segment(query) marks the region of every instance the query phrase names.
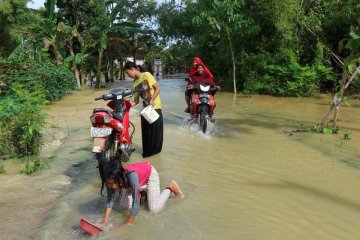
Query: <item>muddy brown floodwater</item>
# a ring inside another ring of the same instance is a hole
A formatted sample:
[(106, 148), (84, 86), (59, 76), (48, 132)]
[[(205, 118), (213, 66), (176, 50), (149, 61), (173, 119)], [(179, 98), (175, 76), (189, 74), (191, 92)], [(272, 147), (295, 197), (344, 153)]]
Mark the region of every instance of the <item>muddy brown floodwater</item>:
[[(312, 127), (328, 109), (329, 96), (323, 95), (311, 98), (278, 98), (267, 96), (238, 97), (234, 100), (233, 94), (220, 92), (216, 94), (217, 107), (215, 114), (216, 122), (210, 125), (209, 133), (205, 135), (187, 121), (183, 93), (186, 84), (184, 80), (166, 79), (159, 81), (163, 106), (165, 136), (162, 153), (147, 159), (156, 167), (159, 173), (162, 188), (172, 179), (177, 180), (186, 197), (182, 200), (170, 199), (163, 211), (154, 215), (141, 208), (133, 226), (120, 237), (112, 235), (110, 230), (123, 222), (129, 212), (116, 209), (112, 214), (109, 225), (102, 234), (90, 239), (121, 239), (144, 240), (192, 239), (216, 240), (220, 239), (273, 240), (360, 240), (360, 193), (358, 189), (360, 182), (360, 105), (358, 100), (351, 101), (351, 107), (344, 106), (341, 111), (339, 125), (342, 131), (334, 135), (316, 134), (290, 131)], [(52, 152), (43, 152), (51, 168), (33, 176), (15, 174), (18, 164), (6, 163), (7, 175), (0, 175), (0, 225), (1, 239), (89, 239), (78, 228), (80, 217), (85, 217), (93, 221), (99, 221), (102, 217), (105, 199), (99, 195), (100, 183), (96, 167), (96, 160), (91, 152), (90, 125), (89, 117), (94, 106), (105, 106), (105, 102), (93, 102), (94, 98), (107, 90), (96, 91), (88, 90), (71, 94), (47, 108), (49, 126), (56, 127), (68, 135), (61, 146)], [(129, 162), (141, 162), (141, 134), (138, 107), (131, 110), (131, 120), (136, 128), (133, 140), (137, 149)], [(116, 86), (131, 86), (131, 81), (117, 82)], [(345, 132), (351, 132), (352, 137), (350, 141), (343, 140)]]

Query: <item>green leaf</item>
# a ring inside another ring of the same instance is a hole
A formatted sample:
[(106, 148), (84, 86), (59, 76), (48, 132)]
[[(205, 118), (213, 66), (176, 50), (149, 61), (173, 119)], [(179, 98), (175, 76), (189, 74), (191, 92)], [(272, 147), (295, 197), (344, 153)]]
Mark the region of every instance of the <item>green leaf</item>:
[(327, 135), (334, 133), (332, 132), (334, 131), (330, 128), (323, 128), (323, 133)]
[(77, 53), (75, 57), (75, 62), (76, 64), (80, 64), (82, 62), (83, 58), (83, 54), (81, 53)]
[(360, 48), (360, 38), (358, 39), (350, 39), (345, 46), (345, 48), (355, 51), (353, 50), (359, 50)]
[(360, 38), (360, 34), (359, 31), (357, 31), (352, 25), (351, 27), (350, 36), (354, 39), (359, 39)]
[(74, 56), (70, 56), (66, 58), (65, 57), (64, 61), (69, 63), (73, 61), (74, 60)]

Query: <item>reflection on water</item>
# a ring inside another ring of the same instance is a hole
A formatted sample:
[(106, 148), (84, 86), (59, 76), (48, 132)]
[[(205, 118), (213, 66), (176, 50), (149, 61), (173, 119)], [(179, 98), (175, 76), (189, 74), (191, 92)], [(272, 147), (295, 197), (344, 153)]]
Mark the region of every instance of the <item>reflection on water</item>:
[[(134, 225), (120, 239), (187, 239), (216, 239), (279, 240), (298, 239), (325, 240), (340, 239), (355, 240), (360, 239), (360, 193), (356, 190), (360, 183), (359, 161), (360, 113), (359, 101), (353, 102), (351, 108), (343, 107), (339, 124), (343, 129), (352, 131), (352, 141), (343, 140), (343, 131), (336, 135), (302, 133), (284, 134), (289, 131), (312, 127), (328, 109), (326, 96), (302, 99), (294, 98), (278, 98), (266, 96), (239, 97), (234, 99), (232, 94), (220, 92), (216, 94), (217, 107), (214, 116), (216, 120), (210, 127), (208, 134), (203, 134), (196, 125), (188, 121), (188, 116), (183, 112), (185, 107), (183, 90), (185, 86), (185, 80), (160, 80), (165, 127), (163, 153), (147, 159), (158, 169), (162, 188), (172, 179), (177, 180), (186, 196), (183, 200), (171, 198), (163, 211), (157, 214), (151, 214), (143, 208), (138, 215)], [(36, 208), (26, 210), (26, 218), (38, 224), (31, 233), (35, 239), (89, 239), (77, 228), (81, 217), (96, 221), (101, 221), (105, 199), (99, 195), (100, 183), (94, 158), (90, 152), (91, 144), (88, 131), (90, 127), (89, 116), (94, 106), (105, 106), (105, 102), (94, 102), (93, 99), (104, 91), (75, 93), (52, 105), (47, 111), (51, 116), (51, 123), (69, 131), (68, 139), (55, 154), (49, 163), (52, 169), (34, 177), (14, 176), (7, 178), (0, 176), (2, 183), (1, 188), (1, 204), (20, 193), (17, 204), (8, 208), (17, 213), (14, 217), (8, 212), (4, 215), (9, 222), (19, 220), (26, 209), (17, 209), (23, 203), (41, 206), (49, 204), (48, 214), (39, 219)], [(128, 212), (116, 209), (111, 216), (110, 223), (104, 233), (90, 239), (119, 239), (109, 231), (126, 219)], [(136, 128), (133, 140), (137, 149), (130, 162), (141, 162), (141, 135), (138, 109), (131, 109), (131, 118)], [(1, 220), (0, 229), (13, 236), (25, 239), (26, 234), (20, 234), (17, 225), (4, 225)], [(58, 199), (52, 206), (46, 196)], [(40, 181), (44, 182), (40, 186), (34, 187)], [(128, 86), (130, 82), (122, 83)]]

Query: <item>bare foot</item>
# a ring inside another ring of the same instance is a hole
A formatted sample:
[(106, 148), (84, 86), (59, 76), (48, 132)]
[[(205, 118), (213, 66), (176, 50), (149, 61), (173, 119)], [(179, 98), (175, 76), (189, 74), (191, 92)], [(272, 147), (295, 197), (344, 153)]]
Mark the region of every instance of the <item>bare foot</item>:
[(177, 198), (181, 199), (184, 198), (184, 194), (182, 192), (180, 188), (176, 182), (176, 180), (175, 182), (174, 180), (170, 182), (168, 186), (171, 190), (171, 192), (173, 192)]

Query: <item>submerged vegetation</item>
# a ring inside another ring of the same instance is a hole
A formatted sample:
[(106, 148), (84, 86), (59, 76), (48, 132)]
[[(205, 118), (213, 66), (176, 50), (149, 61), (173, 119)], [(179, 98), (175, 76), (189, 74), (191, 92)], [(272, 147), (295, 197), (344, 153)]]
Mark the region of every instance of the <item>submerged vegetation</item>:
[(25, 161), (25, 166), (19, 171), (22, 173), (29, 174), (33, 174), (31, 173), (37, 172), (45, 168), (45, 165), (43, 161), (39, 156), (36, 156), (31, 158), (27, 158), (23, 161)]

